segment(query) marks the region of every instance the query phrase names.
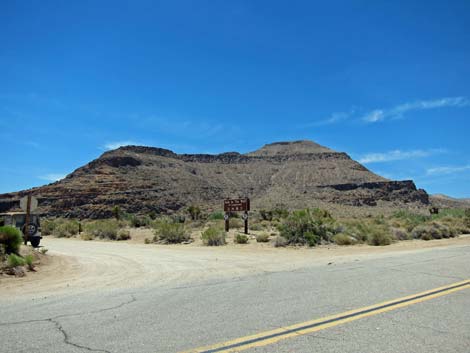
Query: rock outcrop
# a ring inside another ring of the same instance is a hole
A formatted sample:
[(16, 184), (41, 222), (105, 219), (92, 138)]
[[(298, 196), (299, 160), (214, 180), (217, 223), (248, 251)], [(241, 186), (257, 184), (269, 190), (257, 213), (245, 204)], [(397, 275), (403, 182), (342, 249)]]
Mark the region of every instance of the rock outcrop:
[(85, 218), (101, 218), (110, 216), (114, 205), (130, 213), (144, 213), (152, 211), (163, 213), (173, 212), (191, 204), (218, 208), (226, 197), (251, 196), (253, 208), (269, 208), (279, 203), (294, 208), (321, 205), (343, 205), (372, 208), (384, 203), (392, 206), (407, 205), (422, 207), (429, 203), (428, 194), (423, 190), (418, 190), (412, 181), (390, 181), (373, 173), (344, 153), (334, 151), (310, 141), (295, 141), (269, 144), (256, 151), (245, 154), (230, 152), (216, 155), (200, 154), (177, 154), (167, 149), (139, 146), (128, 146), (105, 152), (101, 157), (74, 171), (61, 181), (29, 190), (0, 195), (0, 212), (11, 211), (18, 207), (19, 198), (29, 193), (40, 197), (40, 212), (46, 215)]

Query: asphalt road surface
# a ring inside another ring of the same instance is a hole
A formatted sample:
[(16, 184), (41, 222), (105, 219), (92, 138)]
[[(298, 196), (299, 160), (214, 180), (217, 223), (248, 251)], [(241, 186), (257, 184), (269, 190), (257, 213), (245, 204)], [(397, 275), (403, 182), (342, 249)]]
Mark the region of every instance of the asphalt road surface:
[(253, 250), (145, 246), (141, 245), (45, 239), (45, 244), (55, 259), (49, 270), (45, 269), (23, 281), (0, 281), (0, 352), (165, 352), (322, 352), (470, 352), (470, 246), (469, 241), (424, 249), (356, 250), (347, 253), (321, 250), (266, 249), (257, 253)]

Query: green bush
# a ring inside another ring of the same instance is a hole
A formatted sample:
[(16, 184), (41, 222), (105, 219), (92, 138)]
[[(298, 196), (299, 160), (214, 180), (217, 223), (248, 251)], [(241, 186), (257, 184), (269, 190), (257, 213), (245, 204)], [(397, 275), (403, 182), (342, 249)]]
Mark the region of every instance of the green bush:
[(26, 264), (27, 265), (29, 270), (32, 271), (34, 270), (34, 266), (33, 261), (34, 263), (34, 259), (33, 255), (29, 254), (24, 257), (24, 260)]
[(189, 206), (187, 210), (190, 216), (193, 221), (198, 220), (201, 214), (201, 210), (198, 206), (192, 205), (190, 206)]
[(8, 267), (12, 268), (15, 267), (19, 266), (23, 266), (26, 264), (25, 259), (24, 259), (20, 256), (17, 255), (13, 253), (12, 253), (8, 256), (7, 261)]
[(269, 242), (269, 234), (267, 233), (261, 233), (256, 236), (256, 241), (259, 242)]
[(166, 243), (170, 243), (174, 244), (177, 243), (181, 243), (190, 240), (190, 236), (187, 232), (183, 223), (176, 223), (171, 221), (165, 220), (160, 222), (156, 225), (154, 241), (158, 241)]
[(222, 212), (214, 212), (209, 215), (208, 220), (224, 220), (224, 213)]
[(317, 245), (322, 240), (330, 241), (332, 236), (336, 233), (336, 229), (334, 226), (334, 220), (328, 212), (318, 209), (311, 211), (307, 209), (292, 212), (279, 226), (280, 235), (284, 237), (289, 244), (297, 244), (313, 246)]
[(238, 233), (238, 234), (235, 235), (234, 242), (237, 244), (247, 244), (248, 242), (248, 237), (247, 235)]
[(113, 219), (109, 219), (107, 220), (98, 220), (90, 222), (85, 225), (85, 233), (92, 236), (96, 238), (105, 239), (116, 240), (119, 228), (119, 222)]
[(43, 247), (41, 248), (40, 249), (41, 254), (45, 255), (48, 251), (48, 249)]
[(401, 210), (394, 213), (392, 217), (392, 222), (394, 219), (397, 223), (393, 225), (399, 228), (405, 228), (409, 233), (417, 226), (426, 222), (430, 219), (430, 216), (426, 215), (419, 214), (413, 213), (407, 210)]
[(4, 250), (7, 254), (12, 254), (10, 253), (18, 254), (21, 244), (23, 241), (23, 237), (21, 232), (16, 228), (12, 226), (2, 226), (0, 229), (0, 244), (3, 244)]
[(54, 228), (52, 232), (52, 235), (59, 238), (64, 237), (71, 237), (76, 235), (79, 233), (80, 227), (79, 222), (75, 220), (60, 220), (56, 226)]
[(220, 228), (214, 227), (210, 227), (203, 232), (202, 231), (201, 238), (204, 244), (210, 246), (217, 246), (224, 245), (226, 242), (226, 234), (224, 230)]
[(273, 211), (261, 210), (259, 212), (261, 220), (272, 221), (273, 219)]
[(129, 215), (128, 218), (130, 226), (136, 228), (145, 227), (150, 225), (151, 221), (150, 217), (145, 217), (133, 215)]
[(54, 231), (54, 230), (57, 226), (57, 222), (54, 220), (50, 219), (46, 219), (41, 221), (41, 234), (46, 236), (48, 235), (52, 235)]

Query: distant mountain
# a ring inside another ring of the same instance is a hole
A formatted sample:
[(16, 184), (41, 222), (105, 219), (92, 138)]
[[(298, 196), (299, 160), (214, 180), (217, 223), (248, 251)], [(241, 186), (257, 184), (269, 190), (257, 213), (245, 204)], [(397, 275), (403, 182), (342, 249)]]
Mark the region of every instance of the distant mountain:
[(177, 154), (167, 149), (139, 146), (127, 146), (103, 153), (99, 158), (76, 170), (61, 181), (37, 188), (0, 195), (0, 211), (6, 211), (15, 209), (21, 196), (29, 193), (40, 196), (40, 212), (47, 215), (90, 218), (109, 217), (114, 206), (133, 213), (145, 213), (152, 211), (163, 213), (171, 213), (191, 204), (196, 204), (207, 208), (220, 207), (224, 198), (250, 196), (254, 208), (268, 208), (281, 204), (291, 208), (342, 206), (374, 208), (382, 206), (393, 207), (424, 207), (429, 203), (428, 194), (423, 190), (417, 190), (413, 181), (391, 181), (373, 173), (344, 153), (335, 151), (310, 141), (293, 141), (268, 144), (256, 151), (245, 154), (229, 152), (216, 155), (202, 154)]
[(440, 207), (447, 208), (445, 207), (460, 208), (469, 208), (470, 206), (470, 198), (455, 198), (442, 194), (434, 194), (430, 196), (430, 200), (433, 205)]

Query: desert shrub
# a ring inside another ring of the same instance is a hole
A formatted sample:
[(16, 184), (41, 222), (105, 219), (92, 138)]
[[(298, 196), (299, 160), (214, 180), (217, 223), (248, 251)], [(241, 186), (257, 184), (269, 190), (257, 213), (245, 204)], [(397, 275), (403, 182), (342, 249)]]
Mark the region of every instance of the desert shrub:
[(70, 237), (74, 236), (78, 234), (80, 229), (80, 225), (78, 221), (74, 220), (59, 220), (57, 225), (53, 228), (52, 235), (59, 238), (64, 237)]
[(273, 216), (274, 217), (280, 220), (281, 219), (287, 218), (289, 216), (289, 212), (286, 206), (282, 205), (278, 205), (272, 210)]
[(157, 212), (152, 210), (152, 211), (149, 212), (148, 216), (151, 220), (155, 220), (157, 217)]
[(172, 243), (170, 244), (181, 243), (190, 240), (190, 235), (186, 231), (184, 224), (180, 223), (176, 223), (168, 220), (160, 221), (156, 227), (155, 232), (155, 236), (154, 241), (159, 241), (165, 243)]
[(117, 240), (117, 235), (119, 228), (119, 224), (116, 220), (112, 219), (107, 220), (98, 220), (90, 222), (85, 225), (85, 232), (90, 235), (97, 238), (104, 239)]
[(0, 229), (0, 244), (3, 244), (3, 247), (6, 254), (18, 254), (20, 249), (21, 244), (23, 241), (23, 237), (21, 232), (16, 228), (12, 226), (2, 226)]
[(90, 241), (95, 239), (95, 238), (92, 234), (88, 233), (82, 233), (80, 237), (82, 240), (86, 241)]
[(378, 217), (374, 218), (371, 218), (356, 220), (343, 221), (342, 225), (337, 230), (341, 229), (341, 232), (355, 239), (359, 243), (365, 243), (376, 246), (387, 245), (391, 244), (392, 242), (396, 240), (387, 221), (384, 217)]
[(112, 210), (113, 217), (117, 220), (120, 220), (122, 218), (123, 214), (123, 212), (122, 212), (120, 207), (118, 206), (114, 206)]
[(33, 261), (34, 263), (34, 259), (33, 255), (29, 254), (24, 257), (24, 260), (26, 264), (27, 265), (29, 270), (32, 271), (34, 270), (34, 266)]
[(273, 211), (261, 210), (259, 211), (260, 217), (261, 219), (267, 221), (272, 221), (273, 219)]
[(22, 257), (13, 253), (12, 253), (7, 257), (7, 261), (8, 267), (12, 268), (15, 267), (20, 266), (24, 266), (26, 262), (25, 261)]
[(224, 213), (222, 212), (214, 212), (209, 215), (208, 220), (224, 220)]
[(470, 208), (468, 209), (466, 209), (464, 213), (464, 225), (469, 228), (470, 228)]
[(244, 221), (236, 218), (230, 218), (229, 220), (229, 224), (230, 228), (242, 228), (244, 225)]
[(187, 210), (190, 216), (193, 221), (198, 220), (201, 214), (201, 210), (198, 206), (192, 205), (190, 206), (189, 206)]
[(43, 247), (40, 249), (41, 254), (45, 255), (48, 251), (48, 249)]
[(41, 221), (41, 234), (44, 235), (52, 235), (54, 231), (54, 230), (57, 226), (57, 221), (50, 219), (46, 219)]
[(408, 240), (412, 239), (412, 235), (406, 229), (400, 228), (395, 228), (393, 227), (390, 229), (393, 236), (395, 238), (399, 240)]
[(131, 215), (128, 217), (129, 225), (132, 227), (136, 228), (145, 227), (150, 225), (151, 221), (150, 217), (137, 216), (135, 215)]
[(259, 242), (269, 242), (269, 234), (264, 232), (265, 233), (258, 234), (256, 237), (256, 241)]
[(322, 240), (330, 241), (335, 232), (334, 221), (330, 214), (325, 211), (318, 209), (311, 211), (308, 209), (292, 212), (279, 226), (280, 235), (287, 239), (289, 244), (299, 244), (313, 246), (317, 245)]
[(288, 241), (285, 237), (281, 236), (277, 236), (274, 241), (274, 247), (284, 247), (288, 245)]
[(426, 222), (430, 219), (430, 216), (419, 214), (413, 213), (407, 210), (402, 210), (395, 212), (392, 216), (392, 220), (397, 221), (393, 225), (398, 228), (405, 228), (409, 233), (417, 226)]
[(251, 223), (253, 224), (249, 224), (251, 225), (249, 226), (251, 230), (256, 231), (260, 231), (264, 229), (263, 225), (260, 223)]
[(201, 238), (202, 240), (205, 245), (211, 246), (215, 246), (224, 245), (226, 242), (226, 234), (224, 230), (220, 228), (216, 227), (210, 227), (203, 232), (202, 231)]
[(124, 229), (120, 229), (117, 234), (117, 240), (126, 240), (131, 239), (130, 232), (129, 230)]
[(412, 232), (413, 237), (417, 239), (428, 240), (455, 237), (458, 233), (453, 229), (445, 225), (436, 222), (432, 222), (427, 224), (417, 226)]
[(151, 239), (147, 238), (144, 239), (144, 244), (151, 244), (153, 241)]
[(234, 242), (237, 244), (244, 244), (248, 243), (248, 237), (247, 235), (238, 233), (239, 234), (236, 234), (234, 238)]
[(357, 239), (349, 235), (342, 233), (340, 233), (333, 236), (333, 241), (338, 245), (352, 245), (357, 243)]

